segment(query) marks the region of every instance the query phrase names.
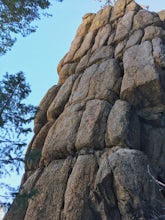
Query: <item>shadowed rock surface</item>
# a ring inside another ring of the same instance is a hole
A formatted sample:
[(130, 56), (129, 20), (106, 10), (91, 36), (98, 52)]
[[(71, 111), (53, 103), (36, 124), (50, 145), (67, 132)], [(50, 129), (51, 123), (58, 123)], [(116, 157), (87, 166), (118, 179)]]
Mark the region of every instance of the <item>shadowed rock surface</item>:
[(114, 7), (108, 6), (102, 9), (96, 14), (89, 13), (85, 15), (68, 52), (60, 62), (58, 66), (59, 81), (58, 85), (51, 88), (42, 100), (37, 114), (34, 121), (34, 137), (28, 147), (26, 155), (25, 173), (22, 179), (20, 192), (3, 220), (142, 220), (165, 219), (165, 203), (164, 192), (152, 177), (165, 184), (165, 33), (164, 12), (157, 13), (144, 10), (132, 0), (118, 0)]

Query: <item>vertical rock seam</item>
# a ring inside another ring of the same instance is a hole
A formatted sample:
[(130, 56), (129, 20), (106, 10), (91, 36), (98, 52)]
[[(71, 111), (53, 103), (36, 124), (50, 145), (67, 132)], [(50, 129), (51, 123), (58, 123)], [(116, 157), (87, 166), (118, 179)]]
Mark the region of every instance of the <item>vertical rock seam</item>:
[(143, 9), (133, 0), (118, 0), (113, 7), (107, 6), (95, 14), (89, 13), (85, 15), (68, 52), (60, 62), (58, 66), (59, 83), (50, 89), (41, 102), (34, 121), (34, 137), (28, 147), (26, 155), (25, 170), (19, 193), (3, 220), (141, 220), (164, 219), (165, 213), (165, 193), (153, 179), (152, 175), (160, 182), (165, 183), (165, 29), (164, 12), (158, 13), (148, 11)]

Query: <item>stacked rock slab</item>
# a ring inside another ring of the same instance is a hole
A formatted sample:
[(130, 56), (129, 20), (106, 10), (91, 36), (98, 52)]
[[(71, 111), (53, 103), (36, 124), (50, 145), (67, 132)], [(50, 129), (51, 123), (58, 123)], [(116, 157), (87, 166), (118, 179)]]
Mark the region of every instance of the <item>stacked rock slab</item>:
[(156, 183), (165, 183), (165, 43), (165, 21), (161, 20), (158, 14), (143, 9), (132, 0), (118, 0), (114, 7), (108, 6), (102, 9), (96, 14), (86, 14), (83, 18), (83, 22), (79, 27), (70, 49), (58, 65), (59, 84), (51, 88), (45, 96), (42, 101), (35, 119), (34, 137), (29, 145), (26, 155), (25, 173), (21, 185), (20, 191), (4, 219), (9, 220), (120, 220), (140, 220), (163, 219), (165, 203), (163, 195), (163, 189)]

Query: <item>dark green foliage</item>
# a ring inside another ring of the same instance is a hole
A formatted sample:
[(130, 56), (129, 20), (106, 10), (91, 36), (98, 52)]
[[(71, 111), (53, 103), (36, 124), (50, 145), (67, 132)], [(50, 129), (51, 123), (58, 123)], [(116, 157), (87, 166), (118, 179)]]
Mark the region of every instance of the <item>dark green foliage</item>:
[[(29, 86), (26, 82), (23, 72), (20, 72), (14, 75), (11, 75), (7, 73), (0, 82), (0, 179), (14, 171), (19, 172), (22, 167), (24, 163), (24, 154), (26, 143), (25, 137), (31, 130), (29, 127), (29, 123), (33, 120), (36, 110), (35, 106), (29, 105), (24, 103), (24, 101), (27, 97), (31, 91)], [(7, 190), (13, 192), (13, 189), (6, 185)], [(0, 181), (0, 189), (4, 188), (4, 184)]]
[(34, 148), (36, 149), (32, 149), (26, 156), (26, 163), (29, 164), (33, 164), (33, 167), (37, 165), (38, 164), (41, 157), (41, 152), (42, 154), (41, 149)]
[[(18, 73), (14, 75), (6, 74), (0, 82), (0, 179), (14, 171), (19, 172), (21, 168), (24, 163), (24, 152), (26, 144), (25, 137), (26, 134), (32, 130), (28, 126), (34, 117), (34, 113), (36, 112), (36, 108), (34, 106), (25, 104), (24, 101), (31, 91), (29, 86), (26, 82), (23, 72)], [(16, 36), (20, 33), (24, 37), (31, 33), (35, 32), (37, 27), (34, 25), (34, 21), (40, 19), (42, 15), (50, 15), (44, 12), (50, 7), (52, 0), (0, 0), (0, 55), (4, 55), (7, 51), (11, 49), (16, 40)], [(0, 189), (6, 189), (6, 191), (11, 192), (11, 197), (14, 197), (16, 190), (4, 184), (1, 179), (0, 184)], [(42, 152), (36, 151), (31, 153), (32, 158), (28, 158), (30, 161), (35, 160), (36, 162), (39, 158), (41, 153)], [(7, 195), (5, 195), (6, 201), (2, 203), (0, 197), (0, 206), (7, 205), (8, 204), (7, 200), (11, 200), (8, 193)], [(61, 2), (63, 0), (55, 0)]]
[(0, 45), (0, 55), (4, 55), (7, 51), (11, 49), (16, 40), (16, 34), (20, 33), (22, 36), (26, 36), (31, 33), (36, 31), (37, 27), (31, 24), (31, 23), (37, 19), (40, 19), (42, 12), (46, 9), (48, 9), (51, 4), (51, 1), (47, 0), (0, 0), (0, 40), (1, 38)]
[(26, 126), (31, 122), (34, 117), (34, 113), (37, 109), (33, 107), (35, 106), (24, 104), (23, 101), (28, 96), (31, 91), (29, 85), (25, 81), (24, 73), (20, 72), (15, 75), (10, 75), (7, 73), (4, 78), (0, 83), (0, 176), (5, 174), (8, 172), (5, 168), (6, 164), (13, 170), (15, 166), (17, 172), (19, 171), (20, 163), (24, 161), (23, 149), (26, 145), (24, 138), (27, 133), (32, 130)]
[[(9, 206), (9, 212), (7, 214), (7, 218), (9, 219), (16, 220), (20, 219), (24, 219), (26, 212), (27, 206), (28, 208), (28, 203), (29, 199), (32, 199), (39, 193), (37, 189), (34, 188), (28, 192), (22, 192), (25, 190), (21, 190), (21, 192), (16, 194), (15, 193), (15, 198), (13, 202), (12, 206)], [(10, 212), (11, 210), (11, 214)]]

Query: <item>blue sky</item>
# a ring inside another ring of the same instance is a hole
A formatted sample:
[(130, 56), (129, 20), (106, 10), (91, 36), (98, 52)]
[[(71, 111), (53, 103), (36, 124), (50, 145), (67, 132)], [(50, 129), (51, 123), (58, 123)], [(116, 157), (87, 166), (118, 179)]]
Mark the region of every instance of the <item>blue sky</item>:
[[(5, 55), (0, 58), (0, 81), (3, 75), (7, 72), (12, 73), (16, 73), (19, 71), (24, 71), (27, 81), (31, 86), (32, 92), (28, 99), (28, 102), (37, 106), (41, 100), (46, 92), (52, 85), (57, 84), (58, 80), (57, 70), (57, 66), (59, 62), (68, 51), (70, 47), (71, 43), (75, 36), (76, 31), (78, 27), (81, 23), (83, 15), (89, 12), (97, 12), (100, 8), (101, 5), (95, 0), (65, 0), (61, 3), (55, 1), (49, 12), (54, 16), (49, 18), (44, 18), (40, 21), (36, 22), (38, 26), (38, 30), (34, 33), (25, 38), (20, 36), (18, 40), (12, 50)], [(159, 11), (165, 9), (165, 0), (137, 0), (137, 2), (141, 4), (150, 6), (149, 11)], [(15, 185), (18, 185), (20, 181), (20, 178), (12, 178), (12, 182), (15, 182)]]
[[(57, 70), (57, 66), (59, 62), (68, 51), (71, 43), (74, 38), (76, 31), (82, 20), (83, 15), (89, 12), (96, 12), (100, 9), (100, 5), (97, 1), (93, 0), (64, 0), (62, 4), (56, 1), (55, 0), (53, 5), (49, 10), (53, 17), (48, 18), (44, 18), (37, 22), (38, 28), (37, 33), (32, 34), (25, 38), (20, 36), (13, 49), (4, 56), (0, 57), (0, 79), (5, 72), (15, 73), (21, 70), (24, 71), (27, 81), (31, 86), (32, 92), (28, 100), (31, 104), (38, 105), (42, 98), (46, 92), (52, 85), (57, 84), (58, 80)], [(146, 5), (150, 5), (150, 11), (159, 11), (165, 8), (165, 0), (139, 0), (136, 2)]]
[(56, 69), (59, 62), (65, 54), (69, 49), (71, 42), (74, 38), (77, 28), (80, 25), (83, 15), (88, 12), (96, 12), (100, 6), (93, 0), (88, 1), (80, 0), (64, 0), (63, 4), (56, 1), (55, 0), (53, 5), (50, 9), (50, 13), (54, 16), (49, 18), (44, 18), (37, 22), (38, 28), (37, 33), (32, 34), (25, 38), (20, 37), (10, 52), (0, 58), (0, 76), (4, 74), (7, 70), (10, 73), (15, 73), (21, 70), (24, 71), (28, 82), (30, 83), (32, 91), (29, 101), (33, 104), (38, 105), (41, 99), (45, 93), (50, 87), (58, 82), (58, 77)]
[[(12, 50), (5, 55), (0, 57), (0, 81), (3, 75), (7, 72), (12, 73), (16, 73), (22, 70), (25, 74), (27, 81), (31, 86), (32, 92), (27, 100), (29, 104), (38, 105), (44, 95), (50, 87), (58, 82), (57, 66), (59, 62), (68, 51), (71, 43), (74, 38), (76, 31), (82, 20), (83, 15), (88, 12), (97, 12), (101, 6), (93, 0), (87, 1), (84, 4), (84, 0), (64, 0), (63, 4), (56, 1), (55, 0), (53, 5), (48, 12), (52, 14), (53, 16), (49, 18), (43, 18), (42, 20), (35, 22), (38, 26), (37, 31), (25, 38), (19, 36), (17, 41)], [(1, 180), (13, 186), (19, 186), (22, 174), (18, 177), (14, 172), (10, 177), (5, 178)], [(29, 143), (33, 134), (28, 136), (28, 141)], [(0, 189), (0, 195), (4, 194), (4, 190)], [(0, 200), (3, 200), (1, 196)]]

